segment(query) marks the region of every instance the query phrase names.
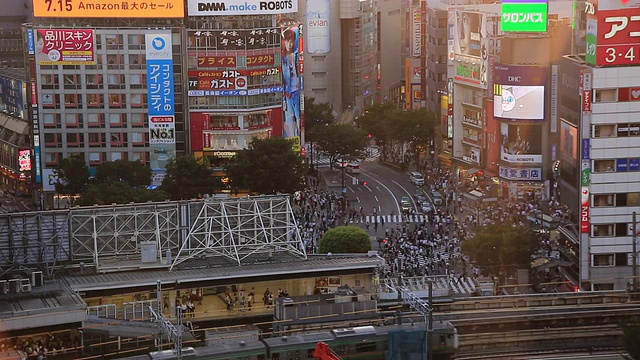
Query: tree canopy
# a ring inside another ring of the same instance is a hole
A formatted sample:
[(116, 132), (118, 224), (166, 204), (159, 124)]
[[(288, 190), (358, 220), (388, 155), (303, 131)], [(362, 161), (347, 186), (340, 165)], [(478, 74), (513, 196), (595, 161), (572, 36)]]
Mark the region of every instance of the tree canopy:
[(324, 234), (319, 243), (319, 253), (364, 253), (371, 250), (371, 244), (370, 237), (366, 231), (361, 228), (353, 226), (340, 226), (329, 230)]
[(291, 194), (304, 188), (304, 177), (305, 171), (303, 159), (298, 153), (294, 152), (290, 141), (282, 138), (262, 139), (254, 138), (247, 149), (240, 150), (226, 168), (226, 172), (233, 186), (245, 189), (262, 194), (287, 193)]
[(90, 175), (88, 167), (83, 156), (78, 154), (73, 154), (68, 157), (61, 160), (57, 173), (59, 181), (55, 185), (56, 192), (61, 194), (70, 195), (76, 195), (81, 193), (81, 192), (86, 186), (89, 181)]
[(321, 149), (329, 155), (330, 159), (330, 164), (332, 164), (340, 157), (360, 156), (368, 141), (366, 133), (347, 124), (333, 124), (331, 125), (319, 126), (315, 128), (315, 140)]
[(533, 253), (540, 248), (540, 242), (537, 235), (532, 228), (528, 227), (506, 225), (498, 223), (476, 228), (473, 237), (462, 242), (462, 252), (475, 262), (481, 269), (486, 269), (491, 273), (497, 273), (501, 270), (513, 271), (516, 269), (530, 269), (532, 257)]
[(196, 198), (201, 195), (214, 193), (216, 189), (220, 189), (221, 185), (219, 179), (214, 179), (212, 171), (202, 159), (196, 159), (193, 155), (177, 156), (170, 160), (166, 166), (166, 173), (160, 189), (168, 193), (172, 200), (189, 199)]
[(315, 104), (315, 98), (311, 97), (305, 97), (304, 101), (305, 125), (305, 131), (308, 141), (315, 141), (314, 136), (314, 129), (320, 126), (326, 125), (334, 123), (334, 118), (333, 111), (329, 103), (323, 103)]
[(620, 324), (623, 331), (623, 336), (622, 341), (625, 349), (633, 359), (640, 360), (640, 323), (626, 323)]

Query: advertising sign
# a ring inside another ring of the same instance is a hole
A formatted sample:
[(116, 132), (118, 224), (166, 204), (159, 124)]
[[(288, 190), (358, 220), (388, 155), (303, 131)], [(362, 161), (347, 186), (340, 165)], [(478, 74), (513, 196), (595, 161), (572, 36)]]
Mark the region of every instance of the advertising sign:
[(412, 46), (412, 53), (413, 57), (420, 57), (422, 45), (421, 44), (421, 25), (422, 17), (420, 9), (412, 9), (412, 38), (411, 42)]
[(279, 45), (280, 39), (279, 30), (276, 28), (253, 28), (255, 29), (237, 30), (190, 30), (189, 35), (199, 38), (208, 38), (199, 40), (201, 44), (206, 43), (209, 50), (248, 50), (272, 48)]
[(519, 86), (522, 85), (526, 86), (537, 85), (545, 85), (547, 81), (548, 71), (546, 67), (532, 66), (506, 65), (508, 64), (494, 63), (493, 68), (492, 77), (494, 84), (511, 85)]
[(560, 131), (560, 143), (561, 159), (566, 162), (571, 164), (576, 163), (578, 158), (577, 149), (578, 135), (577, 128), (568, 123), (569, 122), (562, 121)]
[(306, 0), (306, 52), (312, 54), (328, 54), (331, 50), (331, 11), (330, 0)]
[(581, 210), (580, 217), (581, 233), (585, 233), (588, 234), (590, 225), (589, 219), (590, 215), (590, 196), (588, 187), (582, 187), (581, 194)]
[(551, 86), (550, 109), (550, 133), (557, 133), (558, 123), (558, 65), (552, 65), (551, 72)]
[(95, 64), (95, 43), (94, 30), (84, 29), (37, 29), (35, 43), (35, 58), (37, 63), (41, 65), (91, 65)]
[(184, 5), (182, 0), (143, 1), (129, 0), (93, 0), (89, 1), (73, 0), (32, 0), (34, 16), (39, 17), (76, 18), (180, 18), (184, 17)]
[(582, 153), (581, 158), (582, 160), (586, 160), (590, 159), (590, 139), (586, 138), (588, 139), (582, 139), (582, 145), (581, 150), (582, 148), (581, 155)]
[(59, 178), (58, 174), (57, 169), (42, 169), (42, 173), (44, 180), (42, 185), (43, 189), (43, 191), (55, 191), (55, 184), (59, 182)]
[(542, 162), (542, 131), (541, 126), (531, 125), (510, 125), (502, 122), (501, 127), (502, 142), (501, 145), (501, 160), (511, 163), (537, 163)]
[(481, 13), (458, 10), (454, 10), (454, 26), (453, 30), (454, 48), (454, 53), (458, 55), (464, 55), (476, 57), (482, 57), (482, 45), (483, 37), (486, 37), (485, 20), (485, 14)]
[(248, 79), (253, 76), (261, 77), (280, 74), (280, 68), (269, 68), (250, 70), (245, 69), (237, 70), (190, 70), (188, 73), (188, 86), (189, 90), (211, 90), (213, 89), (222, 90), (247, 89)]
[(519, 168), (504, 166), (500, 166), (499, 175), (502, 178), (507, 180), (524, 181), (542, 181), (542, 168)]
[(21, 119), (25, 119), (24, 108), (24, 96), (26, 92), (26, 85), (21, 81), (10, 78), (4, 76), (0, 76), (0, 111)]
[(29, 55), (33, 55), (35, 52), (35, 42), (33, 33), (33, 29), (29, 28), (26, 30), (27, 36), (27, 45), (28, 53)]
[[(175, 117), (173, 67), (171, 33), (165, 32), (145, 33), (147, 82), (148, 86), (148, 107), (149, 125), (150, 161), (153, 173), (163, 173), (168, 161), (175, 156)], [(160, 185), (162, 176), (154, 176), (154, 185)]]
[(302, 120), (301, 105), (301, 100), (300, 96), (302, 83), (303, 69), (301, 65), (302, 47), (303, 43), (300, 31), (302, 27), (297, 24), (292, 24), (281, 29), (282, 42), (281, 46), (282, 54), (283, 99), (283, 138), (290, 139), (295, 144), (297, 141), (297, 146), (294, 145), (294, 151), (299, 153), (300, 149), (301, 125)]
[(31, 160), (31, 152), (28, 148), (23, 150), (19, 150), (18, 153), (18, 159), (19, 171), (22, 172), (27, 171), (31, 171), (32, 167)]
[(544, 104), (545, 100), (544, 91), (544, 86), (517, 86), (494, 84), (494, 116), (497, 117), (515, 119), (528, 119), (533, 120), (540, 119), (544, 119)]
[(640, 7), (610, 10), (603, 10), (598, 2), (595, 17), (595, 19), (589, 19), (587, 31), (587, 38), (586, 59), (590, 64), (601, 66), (624, 65), (635, 65), (640, 63), (640, 39), (637, 34), (640, 34)]
[(546, 0), (540, 0), (512, 1), (502, 1), (501, 10), (501, 28), (503, 32), (547, 32), (547, 23), (548, 5)]
[(196, 0), (188, 0), (188, 16), (206, 16), (249, 15), (264, 15), (277, 14), (294, 13), (298, 12), (298, 4), (297, 0), (232, 0), (218, 1)]

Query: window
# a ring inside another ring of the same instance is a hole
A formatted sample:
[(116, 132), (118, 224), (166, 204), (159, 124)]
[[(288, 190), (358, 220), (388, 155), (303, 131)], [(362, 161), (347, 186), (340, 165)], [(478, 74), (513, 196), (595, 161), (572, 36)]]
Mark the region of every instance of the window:
[(131, 106), (134, 107), (138, 107), (145, 106), (145, 99), (144, 99), (142, 94), (131, 94), (130, 96)]
[(615, 125), (611, 124), (609, 125), (595, 125), (594, 128), (594, 137), (598, 138), (599, 137), (611, 137), (615, 136)]
[(52, 108), (52, 107), (59, 108), (60, 106), (60, 95), (58, 94), (42, 94), (41, 101), (43, 107), (47, 107)]
[(44, 140), (45, 146), (50, 147), (58, 147), (60, 144), (61, 134), (55, 133), (45, 133), (44, 136)]
[(65, 107), (68, 108), (77, 108), (79, 103), (79, 99), (81, 99), (81, 95), (75, 94), (65, 94), (64, 97)]
[(122, 94), (109, 94), (108, 97), (109, 106), (112, 107), (120, 107), (122, 104)]
[(97, 114), (91, 113), (87, 115), (87, 122), (89, 127), (104, 127), (104, 114)]
[(43, 85), (52, 85), (57, 83), (57, 79), (58, 75), (44, 74), (42, 74), (40, 78), (41, 79), (40, 83)]
[(97, 152), (93, 152), (89, 153), (89, 160), (90, 164), (98, 164), (102, 163), (104, 156), (103, 158), (103, 153)]
[(109, 115), (109, 124), (112, 126), (119, 126), (123, 124), (122, 118), (124, 114), (116, 114), (112, 113), (110, 114)]
[(613, 255), (614, 254), (594, 254), (593, 257), (593, 263), (595, 267), (612, 266), (614, 265), (613, 260), (614, 260)]
[(615, 266), (626, 266), (630, 265), (628, 262), (629, 257), (627, 253), (616, 253), (615, 256)]
[(67, 133), (66, 136), (67, 146), (70, 147), (80, 147), (83, 145), (84, 141), (84, 134), (80, 133)]
[(119, 147), (126, 146), (127, 134), (125, 133), (111, 133), (110, 136), (111, 146), (115, 147)]
[(99, 108), (103, 108), (104, 106), (103, 95), (101, 94), (87, 94), (87, 107)]
[(129, 116), (131, 116), (131, 126), (134, 127), (143, 127), (147, 124), (146, 118), (146, 114), (140, 113), (133, 113)]
[(42, 116), (44, 127), (59, 127), (61, 122), (61, 119), (60, 114), (54, 114), (46, 113), (42, 115)]
[(131, 161), (140, 161), (141, 163), (145, 163), (146, 161), (146, 152), (133, 152)]
[(617, 131), (617, 136), (621, 137), (636, 136), (640, 135), (640, 124), (636, 123), (632, 123), (630, 124), (618, 124)]
[(601, 224), (597, 225), (593, 225), (593, 237), (609, 237), (614, 235), (613, 233), (614, 229), (613, 224)]
[(608, 172), (614, 172), (616, 167), (615, 160), (611, 159), (609, 160), (594, 160), (594, 167), (593, 172), (597, 173)]
[(65, 123), (66, 127), (78, 127), (78, 125), (81, 125), (82, 114), (67, 113), (66, 115), (65, 113)]
[(140, 74), (129, 74), (129, 83), (132, 85), (141, 85), (142, 83), (141, 78), (142, 80), (142, 75)]
[[(627, 202), (626, 206), (640, 206), (640, 193), (627, 193)], [(620, 205), (616, 204), (619, 206), (622, 206)]]
[(144, 146), (145, 144), (145, 133), (135, 132), (137, 133), (131, 133), (131, 141), (134, 146), (140, 146), (140, 145)]
[(123, 153), (119, 152), (113, 152), (111, 153), (110, 154), (110, 161), (124, 160), (123, 159)]
[(612, 194), (604, 194), (600, 195), (594, 195), (593, 198), (593, 207), (605, 207), (614, 206), (614, 195)]
[(44, 154), (44, 156), (45, 164), (54, 166), (58, 165), (58, 161), (59, 155), (58, 153), (48, 153), (48, 152)]
[(617, 89), (598, 89), (594, 90), (595, 95), (595, 99), (594, 102), (598, 103), (601, 102), (616, 102), (618, 97), (617, 96)]
[(88, 134), (89, 146), (92, 147), (100, 147), (104, 146), (105, 142), (105, 134), (103, 133), (90, 133)]

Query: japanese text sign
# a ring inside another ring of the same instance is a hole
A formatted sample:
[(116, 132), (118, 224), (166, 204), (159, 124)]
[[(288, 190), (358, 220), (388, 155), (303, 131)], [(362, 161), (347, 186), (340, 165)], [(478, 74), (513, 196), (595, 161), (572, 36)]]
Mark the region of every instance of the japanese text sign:
[(33, 0), (33, 11), (35, 17), (78, 18), (180, 18), (184, 17), (184, 7), (183, 0), (99, 0), (83, 1), (85, 0)]
[(93, 30), (79, 29), (38, 29), (36, 33), (35, 52), (35, 60), (41, 65), (91, 65), (95, 63), (95, 38)]

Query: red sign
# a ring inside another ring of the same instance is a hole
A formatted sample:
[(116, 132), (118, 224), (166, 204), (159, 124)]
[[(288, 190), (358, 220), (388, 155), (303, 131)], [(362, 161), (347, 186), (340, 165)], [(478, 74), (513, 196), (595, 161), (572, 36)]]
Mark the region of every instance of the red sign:
[(590, 208), (589, 192), (588, 188), (582, 188), (581, 204), (580, 221), (581, 229), (581, 233), (589, 233), (590, 223), (589, 225)]
[(36, 62), (42, 65), (91, 65), (95, 63), (95, 39), (93, 30), (77, 29), (38, 29), (36, 32), (35, 55)]
[(254, 76), (271, 75), (275, 75), (280, 73), (280, 69), (276, 67), (272, 68), (251, 69), (229, 70), (192, 70), (188, 71), (188, 77), (201, 77), (224, 78), (236, 78), (242, 76)]
[(35, 106), (38, 104), (37, 97), (37, 86), (35, 82), (32, 82), (31, 85), (31, 94), (32, 98), (31, 101), (33, 106)]
[(640, 8), (635, 7), (630, 8), (611, 10), (599, 10), (597, 15), (596, 65), (635, 65), (640, 63)]
[(18, 153), (18, 157), (19, 171), (23, 172), (24, 171), (29, 171), (32, 169), (31, 164), (31, 152), (28, 148), (24, 150), (19, 150)]
[(198, 67), (237, 67), (237, 60), (235, 56), (203, 56), (198, 58)]
[(590, 112), (591, 110), (591, 90), (583, 90), (583, 102), (582, 111), (585, 112)]
[(174, 117), (172, 116), (151, 116), (150, 119), (151, 123), (173, 123), (174, 121)]

